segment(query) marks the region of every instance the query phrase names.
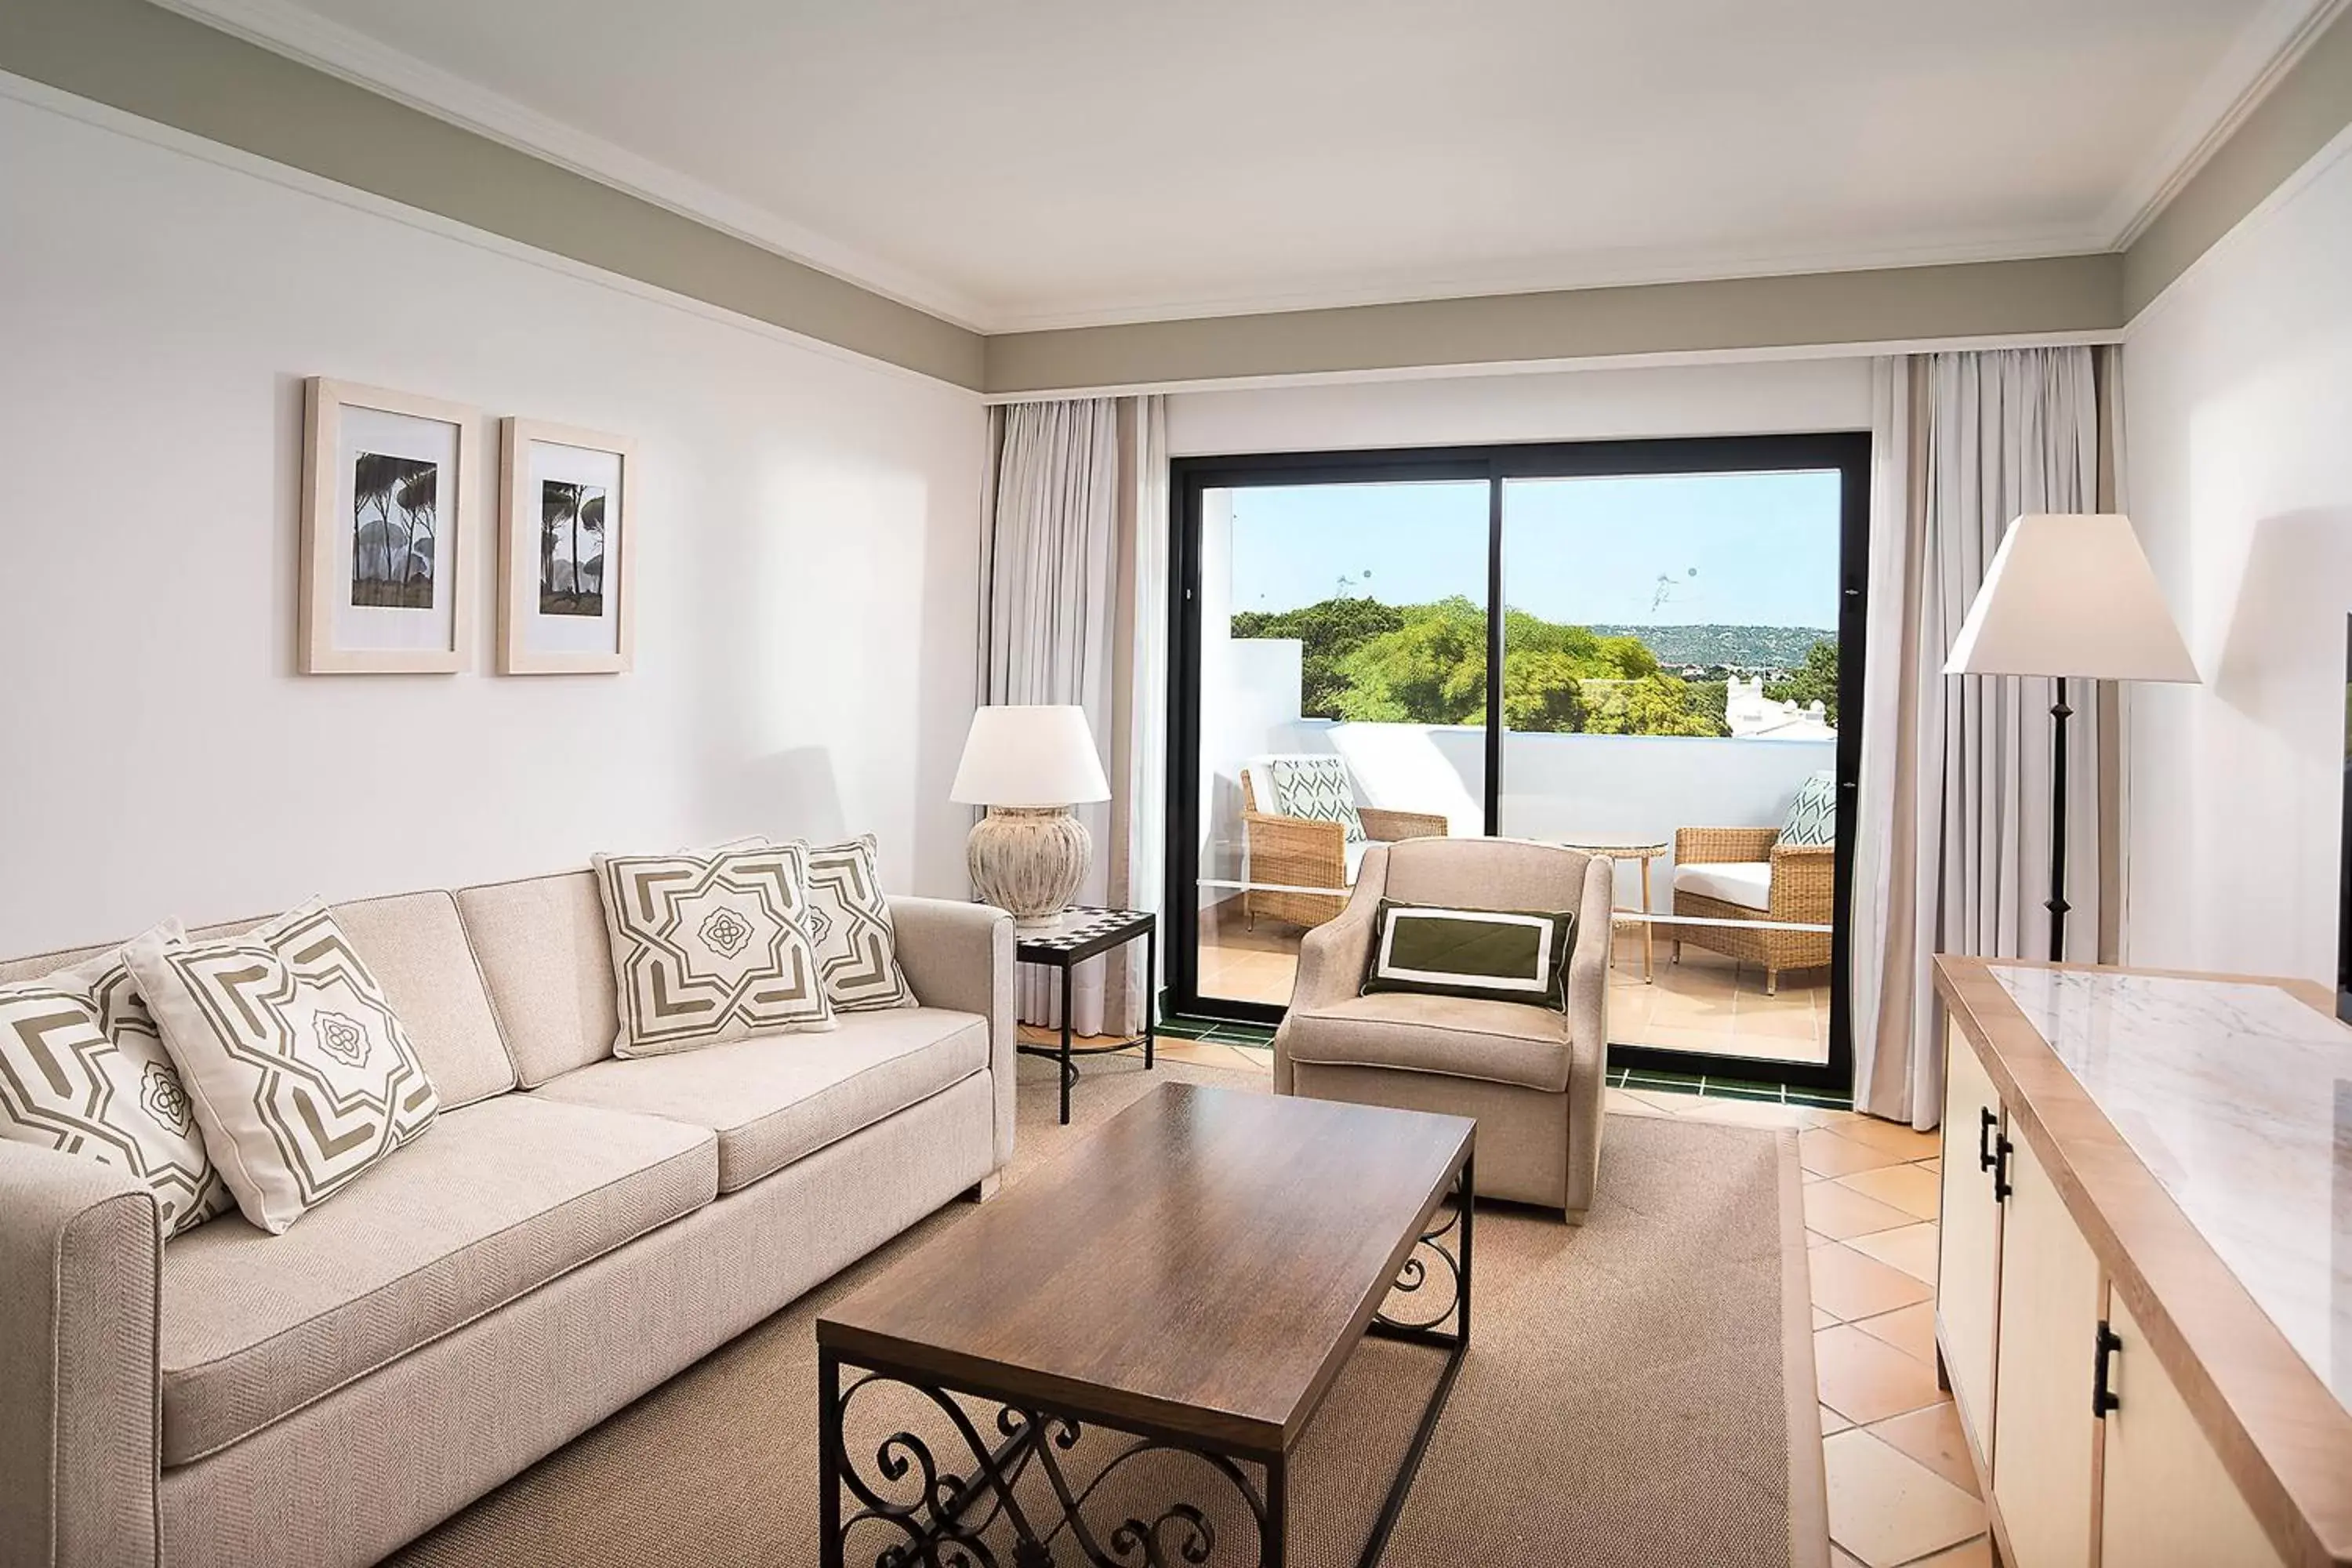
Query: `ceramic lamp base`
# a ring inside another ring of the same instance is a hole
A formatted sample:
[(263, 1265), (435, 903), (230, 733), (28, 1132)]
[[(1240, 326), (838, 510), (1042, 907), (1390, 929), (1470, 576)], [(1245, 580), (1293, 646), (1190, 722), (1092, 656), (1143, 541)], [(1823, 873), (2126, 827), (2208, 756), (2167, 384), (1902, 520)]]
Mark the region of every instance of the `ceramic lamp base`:
[(1091, 853), (1090, 835), (1069, 807), (1026, 808), (990, 807), (968, 839), (968, 867), (971, 879), (982, 900), (1012, 911), (1018, 928), (1032, 931), (1053, 926), (1076, 894), (1086, 874)]

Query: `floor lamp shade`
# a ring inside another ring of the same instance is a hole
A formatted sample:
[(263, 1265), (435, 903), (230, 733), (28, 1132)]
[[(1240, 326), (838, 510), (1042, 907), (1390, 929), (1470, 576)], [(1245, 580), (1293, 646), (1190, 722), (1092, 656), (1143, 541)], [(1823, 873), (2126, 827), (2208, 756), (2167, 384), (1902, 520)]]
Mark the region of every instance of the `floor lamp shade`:
[(2127, 518), (2118, 514), (2032, 514), (2013, 520), (1988, 569), (1944, 668), (1947, 675), (2020, 675), (2054, 678), (2051, 874), (2049, 955), (2054, 963), (2064, 957), (2066, 858), (2067, 678), (2196, 683), (2198, 672)]
[(1091, 850), (1090, 836), (1070, 809), (1073, 805), (1108, 800), (1111, 792), (1082, 708), (1062, 705), (1002, 705), (977, 710), (950, 793), (951, 801), (989, 807), (968, 839), (968, 870), (982, 900), (1012, 911), (1020, 925), (1034, 929), (1054, 924), (1084, 879)]

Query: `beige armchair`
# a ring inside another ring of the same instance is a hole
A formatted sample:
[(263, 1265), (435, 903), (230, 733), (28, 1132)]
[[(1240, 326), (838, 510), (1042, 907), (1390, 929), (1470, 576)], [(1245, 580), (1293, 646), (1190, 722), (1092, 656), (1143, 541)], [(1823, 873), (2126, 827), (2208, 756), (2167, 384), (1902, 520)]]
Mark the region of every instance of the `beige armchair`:
[[(1280, 816), (1260, 810), (1250, 768), (1240, 772), (1244, 813), (1244, 833), (1251, 881), (1297, 887), (1345, 889), (1352, 885), (1344, 828), (1339, 822)], [(1250, 891), (1244, 894), (1244, 914), (1251, 926), (1262, 916), (1312, 928), (1339, 916), (1347, 902), (1343, 895)], [(1370, 841), (1389, 842), (1448, 834), (1448, 819), (1442, 815), (1388, 810), (1360, 805), (1357, 808)]]
[[(1782, 846), (1778, 827), (1686, 827), (1676, 830), (1673, 914), (1686, 918), (1827, 925), (1834, 919), (1835, 846)], [(1676, 963), (1686, 942), (1764, 968), (1767, 994), (1776, 994), (1780, 972), (1824, 967), (1832, 962), (1832, 933), (1761, 929), (1747, 924), (1673, 926), (1671, 959)], [(1744, 884), (1720, 874), (1727, 868), (1748, 868), (1757, 873)]]
[[(1480, 1194), (1558, 1208), (1579, 1224), (1593, 1199), (1603, 1115), (1612, 868), (1609, 860), (1552, 846), (1494, 838), (1420, 838), (1370, 847), (1344, 912), (1305, 937), (1289, 1010), (1275, 1038), (1276, 1092), (1468, 1116), (1478, 1121), (1476, 1179)], [(1378, 905), (1383, 898), (1447, 907), (1579, 911), (1575, 947), (1568, 966), (1565, 1013), (1515, 1003), (1397, 993), (1360, 994)]]

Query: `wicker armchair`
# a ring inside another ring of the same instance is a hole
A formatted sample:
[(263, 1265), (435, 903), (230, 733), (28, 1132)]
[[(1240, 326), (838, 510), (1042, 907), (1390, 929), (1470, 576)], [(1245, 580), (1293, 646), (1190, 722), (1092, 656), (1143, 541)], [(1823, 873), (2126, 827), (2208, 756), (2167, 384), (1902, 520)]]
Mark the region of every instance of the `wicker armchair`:
[[(1744, 862), (1769, 862), (1769, 908), (1764, 911), (1676, 888), (1673, 896), (1673, 913), (1679, 917), (1830, 925), (1834, 915), (1834, 845), (1796, 847), (1779, 844), (1780, 828), (1764, 827), (1684, 827), (1675, 832), (1675, 865)], [(1827, 966), (1832, 960), (1831, 933), (1757, 929), (1753, 925), (1674, 926), (1670, 956), (1677, 963), (1685, 942), (1764, 968), (1768, 994), (1776, 994), (1780, 972)]]
[[(1351, 885), (1347, 869), (1345, 828), (1341, 823), (1271, 815), (1259, 810), (1249, 769), (1240, 772), (1249, 881), (1297, 887), (1347, 889)], [(1347, 904), (1346, 893), (1315, 894), (1251, 891), (1244, 893), (1244, 917), (1252, 927), (1261, 915), (1312, 928), (1337, 917)], [(1383, 842), (1447, 835), (1449, 823), (1444, 816), (1358, 806), (1369, 840)]]

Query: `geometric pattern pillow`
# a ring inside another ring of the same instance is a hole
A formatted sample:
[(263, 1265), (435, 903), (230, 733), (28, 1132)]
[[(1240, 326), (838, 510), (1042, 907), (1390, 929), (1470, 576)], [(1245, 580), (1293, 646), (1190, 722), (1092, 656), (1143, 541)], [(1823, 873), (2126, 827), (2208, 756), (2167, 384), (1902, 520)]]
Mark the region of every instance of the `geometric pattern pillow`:
[(880, 889), (876, 867), (877, 839), (868, 834), (842, 844), (805, 847), (807, 907), (803, 922), (817, 951), (824, 985), (835, 1012), (855, 1012), (918, 1005), (916, 998), (895, 957), (895, 935), (887, 902)]
[(1780, 830), (1779, 843), (1792, 847), (1821, 847), (1835, 843), (1837, 801), (1833, 773), (1824, 771), (1811, 774), (1797, 794)]
[(248, 1222), (280, 1235), (306, 1212), (428, 1130), (438, 1108), (435, 1087), (383, 993), (327, 909), (314, 900), (241, 935), (192, 941), (172, 921), (129, 943), (122, 953), (182, 1079), (211, 1157)]
[(832, 1028), (835, 1022), (814, 946), (804, 924), (808, 905), (805, 847), (792, 844), (649, 856), (595, 856), (594, 864), (614, 969), (619, 1022), (614, 1054), (624, 1058), (666, 1054), (764, 1033)]
[(121, 1168), (152, 1190), (161, 1209), (161, 1235), (167, 1239), (231, 1208), (234, 1201), (209, 1158), (179, 1077), (163, 1049), (154, 1023), (120, 957), (111, 954), (33, 981), (0, 985), (0, 1140), (29, 1143)]
[(1275, 815), (1319, 821), (1335, 821), (1343, 824), (1346, 842), (1363, 843), (1367, 834), (1354, 801), (1346, 763), (1338, 754), (1269, 758)]

